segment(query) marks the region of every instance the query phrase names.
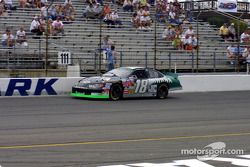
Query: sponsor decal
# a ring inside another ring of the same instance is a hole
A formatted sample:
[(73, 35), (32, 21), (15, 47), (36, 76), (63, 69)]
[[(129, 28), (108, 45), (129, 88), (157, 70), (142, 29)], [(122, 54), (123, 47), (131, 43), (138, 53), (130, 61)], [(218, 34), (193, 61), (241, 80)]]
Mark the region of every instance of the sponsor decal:
[[(29, 94), (28, 92), (30, 91), (32, 84), (32, 80), (30, 79), (10, 79), (5, 95), (6, 96), (12, 96), (17, 92), (22, 96), (29, 96)], [(54, 90), (53, 85), (58, 79), (50, 79), (46, 81), (46, 79), (38, 79), (37, 83), (35, 87), (35, 91), (34, 91), (33, 95), (41, 95), (43, 91), (47, 91), (45, 92), (49, 95), (57, 95), (56, 91)]]
[(148, 80), (137, 80), (136, 83), (135, 93), (145, 93), (147, 91), (148, 85)]

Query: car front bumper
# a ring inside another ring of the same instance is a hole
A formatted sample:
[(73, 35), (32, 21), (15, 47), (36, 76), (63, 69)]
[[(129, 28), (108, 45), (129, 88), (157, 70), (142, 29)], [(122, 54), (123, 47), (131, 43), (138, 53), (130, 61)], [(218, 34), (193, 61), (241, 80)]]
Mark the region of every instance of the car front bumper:
[(104, 99), (108, 99), (109, 97), (109, 93), (107, 92), (103, 92), (105, 91), (101, 89), (95, 90), (97, 89), (85, 89), (72, 87), (72, 89), (71, 96), (73, 97), (88, 98)]

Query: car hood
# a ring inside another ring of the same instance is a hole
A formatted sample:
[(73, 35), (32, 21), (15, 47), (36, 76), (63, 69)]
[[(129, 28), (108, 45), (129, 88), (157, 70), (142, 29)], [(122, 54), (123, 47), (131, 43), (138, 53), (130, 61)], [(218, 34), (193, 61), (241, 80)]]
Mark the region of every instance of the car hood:
[(108, 77), (110, 76), (94, 76), (96, 77), (91, 77), (85, 78), (79, 81), (79, 83), (88, 84), (104, 83), (113, 82), (120, 81), (121, 79), (120, 77), (112, 76)]

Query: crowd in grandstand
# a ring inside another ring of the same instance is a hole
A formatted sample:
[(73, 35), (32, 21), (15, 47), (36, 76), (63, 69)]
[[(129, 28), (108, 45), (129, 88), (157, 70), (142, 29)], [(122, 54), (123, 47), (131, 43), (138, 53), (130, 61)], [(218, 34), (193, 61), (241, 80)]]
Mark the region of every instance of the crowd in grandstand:
[(237, 38), (237, 34), (234, 25), (234, 23), (228, 24), (226, 23), (222, 25), (219, 30), (219, 34), (223, 40), (223, 41), (227, 42), (231, 42), (231, 45), (227, 47), (227, 58), (229, 59), (229, 63), (233, 65), (234, 63), (235, 65), (235, 60), (238, 60), (239, 57), (240, 63), (244, 63), (245, 61), (250, 59), (249, 51), (250, 39), (250, 32), (247, 28), (241, 35), (240, 33), (239, 39), (238, 39), (240, 43), (235, 43)]

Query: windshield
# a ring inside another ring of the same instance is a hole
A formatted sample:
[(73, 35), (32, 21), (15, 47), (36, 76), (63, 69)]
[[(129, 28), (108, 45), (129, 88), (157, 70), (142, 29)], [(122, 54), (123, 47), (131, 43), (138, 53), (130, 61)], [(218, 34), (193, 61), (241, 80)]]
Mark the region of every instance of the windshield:
[(132, 69), (126, 68), (116, 68), (118, 69), (114, 69), (102, 75), (105, 76), (113, 76), (114, 75), (119, 77), (124, 78), (128, 77), (133, 71)]

